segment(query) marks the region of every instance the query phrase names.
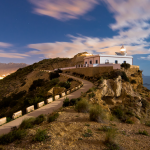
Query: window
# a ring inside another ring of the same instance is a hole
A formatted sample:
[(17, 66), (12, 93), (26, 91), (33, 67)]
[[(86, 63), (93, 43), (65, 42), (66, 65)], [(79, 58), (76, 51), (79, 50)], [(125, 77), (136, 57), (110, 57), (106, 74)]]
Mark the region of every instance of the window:
[(105, 64), (109, 64), (109, 60), (107, 58), (105, 61)]
[(115, 64), (118, 64), (118, 60), (115, 60)]
[(87, 64), (87, 62), (84, 63)]
[(92, 64), (92, 61), (90, 61), (90, 64)]
[(126, 61), (122, 62), (125, 63), (126, 63)]
[(98, 60), (96, 60), (96, 64), (98, 64)]

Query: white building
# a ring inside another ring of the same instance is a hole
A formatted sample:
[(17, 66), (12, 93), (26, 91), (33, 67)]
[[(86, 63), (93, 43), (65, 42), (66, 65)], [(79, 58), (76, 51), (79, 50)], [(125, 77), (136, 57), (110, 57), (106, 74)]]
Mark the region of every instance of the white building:
[(112, 66), (114, 63), (114, 67), (115, 65), (117, 70), (118, 69), (121, 67), (116, 67), (121, 65), (119, 64), (126, 63), (130, 63), (128, 64), (133, 65), (133, 57), (131, 56), (127, 56), (127, 53), (125, 48), (123, 47), (125, 46), (122, 46), (120, 52), (116, 52), (116, 55), (106, 55), (102, 54), (90, 56), (84, 58), (84, 62), (85, 66), (93, 67), (100, 66)]

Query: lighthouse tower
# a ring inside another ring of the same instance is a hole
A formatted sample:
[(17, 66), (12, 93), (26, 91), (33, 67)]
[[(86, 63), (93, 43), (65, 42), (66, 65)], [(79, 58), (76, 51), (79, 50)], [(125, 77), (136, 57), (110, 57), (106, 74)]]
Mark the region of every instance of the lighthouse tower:
[(125, 48), (123, 44), (120, 50), (121, 55), (122, 55), (126, 56), (127, 54), (126, 48)]

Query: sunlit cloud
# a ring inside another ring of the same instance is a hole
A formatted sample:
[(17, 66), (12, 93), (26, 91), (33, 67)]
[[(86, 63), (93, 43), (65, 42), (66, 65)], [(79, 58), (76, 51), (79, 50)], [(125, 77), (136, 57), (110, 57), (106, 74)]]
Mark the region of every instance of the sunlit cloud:
[(95, 5), (98, 4), (98, 0), (29, 0), (30, 2), (34, 4), (35, 8), (34, 9), (34, 13), (36, 13), (40, 15), (44, 15), (52, 17), (59, 20), (77, 19), (78, 17), (83, 15), (85, 14), (94, 8)]
[(12, 46), (12, 44), (1, 42), (0, 43), (0, 47), (7, 48)]
[[(49, 58), (58, 57), (67, 57), (65, 56), (71, 57), (78, 53), (83, 51), (101, 53), (109, 54), (113, 55), (120, 50), (120, 47), (123, 43), (126, 47), (128, 55), (143, 54), (149, 54), (150, 52), (149, 48), (150, 46), (149, 42), (147, 40), (150, 36), (150, 25), (148, 22), (150, 19), (150, 10), (148, 6), (150, 5), (150, 1), (149, 0), (145, 0), (141, 1), (137, 0), (133, 1), (133, 0), (101, 0), (98, 2), (103, 2), (107, 4), (109, 12), (110, 10), (114, 15), (113, 17), (115, 18), (116, 22), (112, 24), (110, 22), (110, 27), (112, 30), (116, 30), (118, 31), (118, 35), (116, 35), (110, 38), (106, 38), (88, 37), (80, 35), (79, 36), (75, 36), (69, 35), (71, 42), (64, 42), (46, 43), (42, 43), (32, 44), (28, 45), (28, 47), (34, 49), (34, 50), (28, 53), (33, 54), (42, 54), (46, 57), (51, 57)], [(62, 18), (63, 12), (64, 11), (59, 11), (58, 19)], [(54, 2), (53, 3), (58, 5), (60, 1), (56, 0), (57, 3)], [(94, 3), (95, 5), (96, 1), (90, 1)], [(66, 0), (62, 2), (70, 2)], [(47, 1), (44, 2), (53, 2), (47, 0)], [(89, 5), (89, 1), (85, 1), (88, 3)], [(67, 4), (66, 7), (68, 6)]]
[(0, 50), (0, 57), (9, 58), (17, 58), (22, 59), (27, 57), (30, 56), (26, 54), (14, 53), (7, 53), (3, 51), (2, 53)]

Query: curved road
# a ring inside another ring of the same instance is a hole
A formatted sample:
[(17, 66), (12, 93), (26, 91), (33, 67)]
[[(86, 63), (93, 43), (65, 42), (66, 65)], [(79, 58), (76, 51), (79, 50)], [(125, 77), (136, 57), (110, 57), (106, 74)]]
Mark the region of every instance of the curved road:
[[(36, 117), (40, 115), (41, 114), (49, 114), (57, 110), (62, 107), (63, 102), (65, 97), (63, 97), (59, 99), (38, 109), (34, 110), (34, 111), (28, 114), (23, 115), (23, 116), (16, 119), (12, 121), (1, 126), (0, 127), (0, 135), (9, 133), (10, 132), (12, 127), (17, 126), (17, 127), (21, 124), (23, 120), (31, 117)], [(83, 86), (78, 90), (72, 93), (66, 96), (70, 99), (75, 98), (77, 98), (81, 96), (81, 92), (86, 92), (91, 88), (93, 87), (93, 83), (90, 82), (79, 78), (68, 75), (65, 75), (72, 78), (77, 79), (83, 82)]]

